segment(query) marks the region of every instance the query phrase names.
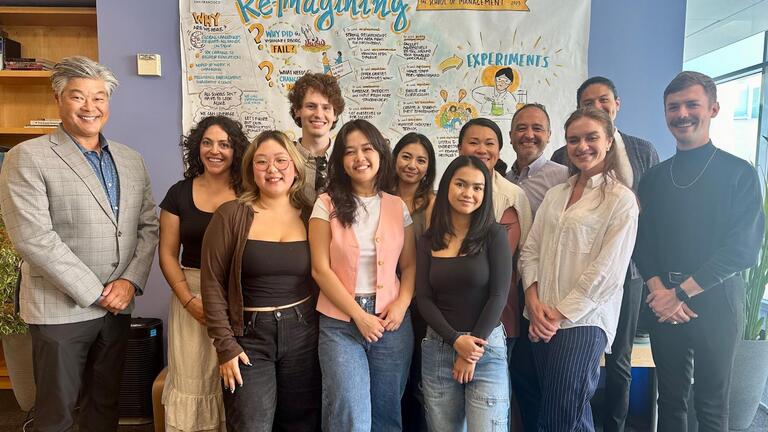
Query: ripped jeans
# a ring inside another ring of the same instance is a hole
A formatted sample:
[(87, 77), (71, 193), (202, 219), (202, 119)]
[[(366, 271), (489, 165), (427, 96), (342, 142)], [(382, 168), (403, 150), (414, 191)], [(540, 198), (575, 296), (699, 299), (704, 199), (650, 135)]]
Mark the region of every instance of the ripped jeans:
[(476, 365), (473, 380), (466, 384), (461, 384), (452, 378), (452, 370), (456, 353), (453, 347), (442, 339), (432, 328), (428, 328), (426, 337), (422, 340), (422, 382), (426, 408), (427, 423), (430, 431), (449, 432), (453, 431), (486, 432), (508, 431), (509, 401), (509, 384), (505, 337), (502, 325), (493, 330), (487, 341), (485, 352)]

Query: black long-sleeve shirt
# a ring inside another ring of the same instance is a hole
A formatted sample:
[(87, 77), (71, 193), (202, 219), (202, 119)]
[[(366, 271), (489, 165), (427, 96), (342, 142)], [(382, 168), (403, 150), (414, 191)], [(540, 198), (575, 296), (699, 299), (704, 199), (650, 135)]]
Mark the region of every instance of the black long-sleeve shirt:
[[(639, 186), (639, 197), (641, 205), (635, 260), (645, 281), (657, 275), (664, 280), (668, 272), (677, 272), (689, 275), (705, 290), (717, 285), (733, 275), (754, 265), (758, 255), (764, 232), (764, 218), (759, 180), (755, 169), (747, 162), (709, 144), (689, 151), (678, 151), (674, 157), (652, 168), (644, 175)], [(702, 173), (690, 187), (681, 188), (692, 183)]]
[(428, 324), (446, 341), (453, 345), (460, 333), (468, 332), (478, 338), (487, 339), (494, 328), (499, 325), (501, 314), (507, 299), (512, 275), (512, 255), (508, 242), (505, 228), (495, 223), (491, 228), (486, 246), (480, 254), (446, 258), (432, 256), (430, 238), (423, 236), (418, 243), (416, 282), (416, 299), (419, 310)]

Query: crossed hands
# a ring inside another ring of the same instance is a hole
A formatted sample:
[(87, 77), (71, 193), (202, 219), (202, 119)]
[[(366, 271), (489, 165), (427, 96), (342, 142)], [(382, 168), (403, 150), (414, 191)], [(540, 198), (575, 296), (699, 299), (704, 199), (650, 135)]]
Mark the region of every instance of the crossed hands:
[(106, 284), (97, 302), (101, 306), (110, 312), (116, 315), (128, 307), (135, 294), (135, 289), (132, 283), (125, 279), (117, 279)]
[(688, 307), (688, 305), (678, 299), (674, 291), (663, 286), (664, 285), (660, 283), (653, 286), (649, 284), (650, 293), (647, 297), (646, 302), (658, 318), (658, 322), (662, 323), (666, 322), (674, 325), (689, 322), (690, 320), (698, 317), (698, 315)]
[(561, 312), (554, 307), (545, 304), (538, 301), (528, 302), (528, 308), (530, 321), (529, 332), (529, 339), (534, 343), (542, 341), (548, 343), (560, 328), (561, 322), (567, 318)]
[(368, 343), (376, 343), (383, 335), (385, 331), (394, 331), (398, 330), (403, 320), (408, 308), (408, 304), (404, 304), (398, 300), (390, 303), (378, 316), (370, 314), (360, 309), (358, 316), (353, 317), (353, 320), (361, 334)]
[(473, 378), (476, 364), (480, 359), (484, 353), (484, 346), (488, 342), (484, 340), (470, 335), (463, 334), (458, 337), (453, 345), (457, 355), (454, 361), (454, 366), (452, 372), (452, 378), (461, 384), (469, 383)]

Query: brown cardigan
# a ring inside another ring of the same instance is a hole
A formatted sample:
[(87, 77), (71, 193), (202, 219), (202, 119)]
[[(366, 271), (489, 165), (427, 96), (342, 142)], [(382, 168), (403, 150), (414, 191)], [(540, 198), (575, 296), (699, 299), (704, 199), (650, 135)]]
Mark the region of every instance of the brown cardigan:
[(217, 352), (219, 363), (222, 364), (238, 356), (243, 350), (237, 342), (234, 336), (242, 336), (244, 328), (243, 321), (243, 300), (241, 282), (241, 267), (243, 253), (250, 228), (253, 221), (253, 211), (250, 205), (242, 204), (236, 200), (222, 204), (215, 212), (206, 230), (202, 244), (201, 259), (201, 291), (207, 328)]
[[(238, 356), (243, 350), (234, 337), (243, 336), (244, 326), (243, 299), (241, 281), (242, 258), (249, 232), (253, 221), (254, 213), (250, 205), (234, 200), (223, 204), (216, 210), (206, 230), (202, 244), (201, 259), (201, 291), (208, 334), (212, 338), (220, 365)], [(306, 226), (310, 209), (305, 208), (301, 213)]]

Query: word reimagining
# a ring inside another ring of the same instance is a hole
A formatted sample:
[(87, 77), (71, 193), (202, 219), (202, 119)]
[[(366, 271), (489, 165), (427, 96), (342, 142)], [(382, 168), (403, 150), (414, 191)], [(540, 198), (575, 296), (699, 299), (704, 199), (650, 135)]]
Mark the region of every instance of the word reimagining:
[(235, 0), (237, 10), (243, 23), (248, 24), (252, 18), (260, 18), (264, 19), (271, 18), (274, 13), (279, 18), (289, 11), (293, 11), (296, 15), (308, 15), (316, 17), (314, 22), (316, 29), (325, 31), (333, 28), (336, 16), (340, 16), (348, 13), (352, 19), (367, 18), (372, 15), (376, 15), (383, 20), (391, 15), (395, 16), (391, 27), (394, 33), (401, 33), (407, 30), (410, 24), (406, 13), (410, 7), (401, 0)]

